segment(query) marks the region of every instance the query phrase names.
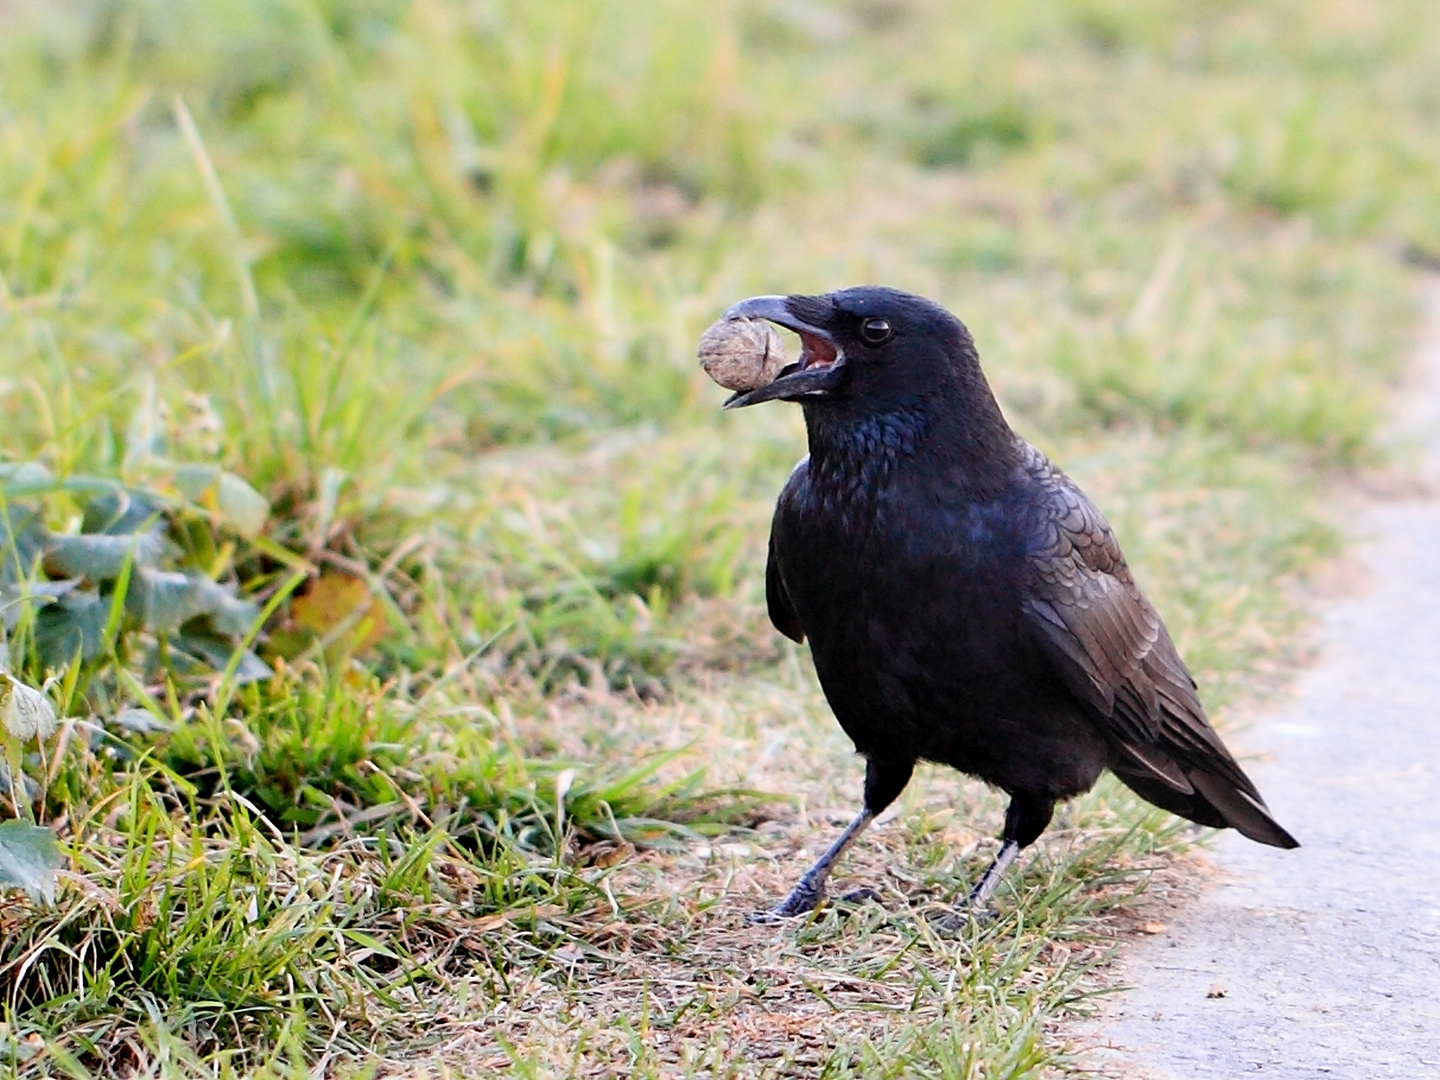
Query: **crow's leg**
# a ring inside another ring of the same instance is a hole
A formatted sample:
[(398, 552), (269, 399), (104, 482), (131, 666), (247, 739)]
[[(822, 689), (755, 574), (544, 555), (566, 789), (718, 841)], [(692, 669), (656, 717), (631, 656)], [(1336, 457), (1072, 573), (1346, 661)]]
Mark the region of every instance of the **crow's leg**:
[(748, 920), (752, 923), (776, 922), (804, 914), (814, 909), (824, 897), (826, 881), (835, 863), (881, 812), (904, 790), (913, 770), (913, 762), (883, 762), (872, 758), (867, 760), (863, 809), (830, 847), (803, 876), (785, 900), (770, 910), (752, 914)]
[(972, 909), (979, 911), (986, 907), (990, 898), (1003, 879), (1005, 873), (1020, 850), (1018, 845), (1009, 839), (1005, 839), (995, 857), (972, 889), (967, 902)]
[(1033, 842), (1050, 822), (1054, 808), (1054, 801), (1039, 795), (1021, 792), (1014, 794), (1007, 812), (1001, 848), (990, 865), (971, 891), (968, 902), (972, 910), (984, 909), (1019, 851)]
[(804, 914), (815, 908), (824, 896), (825, 884), (835, 862), (869, 825), (876, 816), (867, 806), (846, 828), (842, 834), (802, 877), (784, 901), (767, 911), (753, 913), (747, 920), (752, 923), (776, 922)]

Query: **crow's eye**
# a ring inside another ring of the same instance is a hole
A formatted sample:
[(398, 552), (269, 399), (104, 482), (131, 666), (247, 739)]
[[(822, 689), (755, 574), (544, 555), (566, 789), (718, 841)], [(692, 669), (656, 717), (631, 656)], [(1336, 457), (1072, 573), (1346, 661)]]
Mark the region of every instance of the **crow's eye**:
[(892, 329), (888, 321), (878, 318), (869, 318), (863, 322), (860, 329), (862, 339), (866, 345), (876, 346), (882, 344), (892, 336)]

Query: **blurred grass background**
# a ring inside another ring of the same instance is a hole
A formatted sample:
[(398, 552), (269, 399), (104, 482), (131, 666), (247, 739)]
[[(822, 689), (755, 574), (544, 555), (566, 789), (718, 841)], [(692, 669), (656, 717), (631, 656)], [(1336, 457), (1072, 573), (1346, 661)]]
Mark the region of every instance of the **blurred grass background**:
[[(939, 984), (887, 934), (827, 923), (776, 965), (830, 964), (925, 1003), (913, 1019), (840, 1025), (818, 1044), (752, 1031), (744, 1003), (714, 992), (670, 1017), (668, 1050), (647, 1036), (652, 998), (614, 989), (646, 974), (633, 935), (697, 968), (722, 963), (702, 928), (767, 900), (720, 857), (628, 851), (760, 821), (754, 789), (799, 795), (803, 812), (739, 860), (830, 829), (823, 815), (854, 797), (853, 767), (797, 652), (777, 640), (763, 617), (762, 549), (773, 497), (804, 443), (799, 417), (778, 408), (725, 417), (692, 355), (701, 328), (737, 297), (882, 282), (936, 297), (968, 322), (1013, 423), (1079, 478), (1108, 514), (1215, 708), (1235, 699), (1291, 651), (1302, 605), (1286, 582), (1339, 544), (1316, 493), (1335, 474), (1383, 463), (1381, 428), (1416, 317), (1415, 267), (1440, 263), (1440, 14), (1419, 0), (945, 3), (940, 0), (546, 0), (0, 1), (0, 455), (66, 475), (144, 480), (146, 451), (232, 470), (268, 496), (273, 512), (259, 541), (218, 535), (209, 572), (277, 610), (258, 642), (274, 676), (240, 688), (184, 687), (113, 652), (93, 659), (62, 705), (83, 723), (46, 764), (39, 814), (62, 831), (77, 879), (55, 909), (2, 910), (0, 1067), (27, 1074), (342, 1072), (373, 1060), (462, 1061), (526, 1074), (769, 1075), (804, 1066), (833, 1075), (1030, 1075), (1060, 1059), (1044, 1018), (1084, 997), (1044, 943), (1088, 932), (1117, 868), (1186, 839), (1108, 787), (1075, 811), (1074, 829), (1116, 839), (1098, 862), (1061, 836), (1027, 873), (1012, 915), (965, 944), (1006, 987)], [(974, 811), (977, 837), (999, 825), (983, 794), (937, 772), (915, 791), (889, 866), (940, 865), (937, 896), (956, 895), (985, 853), (934, 838), (935, 800)], [(48, 675), (20, 620), (10, 664), (38, 686)], [(75, 529), (81, 507), (57, 494), (42, 506), (51, 529)], [(154, 715), (159, 733), (116, 723), (135, 707)], [(522, 1024), (509, 1012), (526, 1000), (558, 1003)], [(927, 963), (959, 962), (932, 942)], [(1084, 871), (1094, 890), (1058, 888)]]

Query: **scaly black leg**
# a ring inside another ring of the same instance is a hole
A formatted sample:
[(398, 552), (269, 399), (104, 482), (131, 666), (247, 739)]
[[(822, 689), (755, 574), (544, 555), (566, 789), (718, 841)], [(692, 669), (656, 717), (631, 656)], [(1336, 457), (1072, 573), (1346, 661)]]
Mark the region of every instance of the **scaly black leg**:
[(1006, 838), (997, 854), (970, 892), (967, 904), (974, 911), (983, 910), (988, 904), (989, 899), (1003, 879), (1005, 873), (1019, 851), (1019, 846)]
[(776, 922), (804, 914), (814, 909), (823, 899), (826, 881), (835, 862), (869, 825), (876, 816), (867, 807), (850, 823), (835, 842), (801, 878), (784, 901), (767, 911), (752, 913), (747, 920), (752, 923)]
[(904, 790), (913, 770), (913, 762), (880, 762), (873, 758), (867, 760), (863, 809), (830, 847), (804, 875), (784, 901), (767, 911), (751, 914), (747, 920), (752, 923), (777, 922), (804, 914), (814, 909), (824, 897), (826, 881), (835, 863), (883, 810)]
[(1053, 815), (1054, 801), (1028, 793), (1015, 793), (1007, 812), (1001, 847), (994, 859), (971, 891), (967, 905), (973, 912), (984, 909), (1019, 851), (1030, 844), (1041, 834)]

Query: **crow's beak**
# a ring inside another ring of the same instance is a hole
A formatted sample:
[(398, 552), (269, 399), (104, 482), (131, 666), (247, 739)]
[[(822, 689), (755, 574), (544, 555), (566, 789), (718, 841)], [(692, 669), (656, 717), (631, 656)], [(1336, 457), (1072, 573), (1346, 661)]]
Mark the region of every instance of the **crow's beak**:
[(797, 318), (791, 311), (784, 296), (759, 296), (737, 302), (724, 313), (723, 319), (762, 318), (799, 335), (802, 343), (801, 355), (796, 362), (785, 367), (774, 381), (756, 389), (734, 395), (723, 404), (724, 409), (738, 408), (772, 400), (796, 400), (807, 397), (829, 395), (843, 382), (845, 359), (840, 347), (829, 332)]

